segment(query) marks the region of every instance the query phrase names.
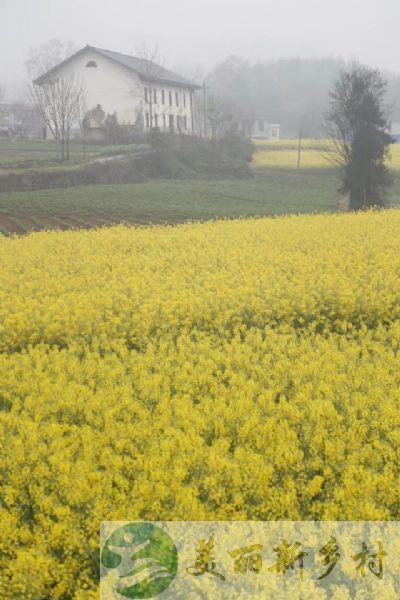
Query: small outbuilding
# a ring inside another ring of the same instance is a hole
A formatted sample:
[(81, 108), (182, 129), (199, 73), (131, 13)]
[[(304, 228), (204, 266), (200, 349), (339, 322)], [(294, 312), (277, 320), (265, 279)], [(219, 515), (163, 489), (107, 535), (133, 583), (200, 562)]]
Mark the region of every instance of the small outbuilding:
[(250, 117), (239, 119), (236, 123), (236, 127), (237, 131), (249, 137), (256, 139), (261, 139), (276, 140), (280, 139), (280, 124), (276, 123), (269, 123), (268, 119), (264, 117)]

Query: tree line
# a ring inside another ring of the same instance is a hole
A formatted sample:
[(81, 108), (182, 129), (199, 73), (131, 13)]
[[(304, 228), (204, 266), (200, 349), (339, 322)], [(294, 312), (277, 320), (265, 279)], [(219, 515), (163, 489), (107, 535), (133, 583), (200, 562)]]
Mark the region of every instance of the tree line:
[[(253, 63), (234, 56), (225, 60), (206, 76), (207, 96), (207, 107), (209, 119), (255, 118), (264, 117), (271, 123), (277, 122), (281, 124), (281, 134), (285, 137), (294, 137), (302, 130), (304, 137), (324, 137), (324, 114), (329, 103), (329, 92), (340, 73), (347, 65), (343, 60), (332, 58), (315, 59), (290, 58)], [(388, 83), (385, 101), (391, 120), (400, 122), (400, 76), (390, 73), (383, 73)]]

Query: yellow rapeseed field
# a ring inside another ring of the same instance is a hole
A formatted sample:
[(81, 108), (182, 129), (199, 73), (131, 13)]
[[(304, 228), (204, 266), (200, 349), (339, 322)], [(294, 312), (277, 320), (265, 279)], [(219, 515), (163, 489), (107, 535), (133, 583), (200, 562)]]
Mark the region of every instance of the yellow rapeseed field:
[(97, 599), (100, 520), (163, 519), (296, 519), (400, 519), (400, 420), (400, 211), (391, 210), (353, 215), (317, 215), (192, 224), (171, 228), (135, 229), (121, 226), (90, 232), (45, 232), (12, 239), (0, 238), (0, 495), (0, 597), (9, 600)]
[[(260, 140), (255, 142), (257, 150), (253, 160), (254, 166), (291, 169), (296, 169), (298, 165), (298, 140), (283, 139), (276, 141)], [(322, 148), (329, 146), (329, 142), (322, 140), (303, 139), (301, 143), (301, 152), (300, 165), (302, 169), (311, 168), (331, 168), (332, 164), (326, 157)], [(400, 170), (400, 144), (395, 144), (390, 147), (390, 156), (388, 162), (388, 166), (396, 171)]]

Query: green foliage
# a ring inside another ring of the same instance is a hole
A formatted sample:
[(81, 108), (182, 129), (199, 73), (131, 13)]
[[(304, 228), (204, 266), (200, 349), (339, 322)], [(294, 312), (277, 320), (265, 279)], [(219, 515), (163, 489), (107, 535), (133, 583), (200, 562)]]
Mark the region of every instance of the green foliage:
[(151, 138), (146, 138), (148, 143), (110, 146), (98, 152), (96, 159), (82, 164), (49, 166), (38, 165), (30, 169), (20, 169), (0, 170), (0, 190), (9, 192), (16, 191), (67, 187), (76, 185), (133, 183), (151, 178), (177, 179), (201, 177), (218, 178), (237, 178), (250, 177), (252, 172), (248, 164), (252, 159), (254, 147), (251, 143), (239, 137), (216, 140), (204, 140), (187, 136), (174, 136), (153, 131)]
[(333, 150), (331, 154), (334, 161), (342, 167), (342, 186), (340, 191), (344, 194), (349, 194), (350, 208), (356, 210), (373, 206), (384, 206), (383, 191), (391, 182), (385, 161), (388, 157), (391, 138), (389, 134), (390, 126), (385, 113), (384, 103), (387, 83), (377, 70), (356, 64), (341, 73), (331, 92), (330, 108), (326, 118), (327, 133), (333, 142)]
[(158, 177), (174, 178), (200, 176), (204, 175), (215, 178), (231, 177), (238, 178), (251, 176), (251, 171), (248, 165), (252, 159), (255, 148), (250, 140), (237, 136), (233, 136), (217, 139), (204, 139), (187, 136), (172, 136), (154, 130), (150, 139), (152, 150), (152, 159), (151, 176)]
[(117, 119), (116, 113), (112, 114), (107, 114), (104, 121), (104, 129), (105, 143), (108, 145), (117, 145), (130, 144), (134, 143), (137, 136), (137, 132), (133, 126), (119, 123)]

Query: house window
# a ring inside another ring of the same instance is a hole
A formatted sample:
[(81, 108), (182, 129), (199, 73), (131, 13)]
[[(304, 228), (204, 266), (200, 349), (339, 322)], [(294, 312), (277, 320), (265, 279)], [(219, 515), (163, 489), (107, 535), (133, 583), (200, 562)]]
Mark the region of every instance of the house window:
[(149, 113), (146, 113), (146, 127), (149, 128), (150, 126), (150, 120)]
[(179, 95), (177, 91), (175, 94), (176, 106), (179, 106)]
[(259, 121), (258, 126), (260, 132), (263, 132), (264, 130), (264, 121)]
[(165, 92), (166, 91), (162, 90), (162, 104), (165, 104)]
[(187, 116), (184, 116), (183, 121), (184, 128), (186, 131), (188, 127), (186, 126), (188, 125), (187, 120)]
[(186, 107), (186, 95), (184, 92), (183, 97), (183, 106)]
[(169, 91), (169, 105), (172, 106), (172, 93), (173, 92)]
[(144, 97), (146, 104), (148, 101), (148, 88), (146, 87), (144, 87)]
[(97, 68), (97, 65), (95, 61), (89, 61), (88, 63), (87, 61), (86, 67), (89, 68)]
[(164, 113), (163, 118), (163, 128), (166, 129), (166, 116)]
[(153, 95), (154, 99), (154, 103), (157, 103), (157, 91), (158, 90), (154, 89), (154, 93)]
[(158, 116), (159, 115), (155, 114), (155, 127), (158, 128)]
[(173, 133), (174, 129), (174, 115), (169, 115), (169, 128), (171, 133)]

